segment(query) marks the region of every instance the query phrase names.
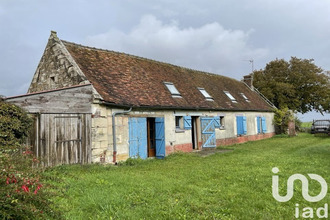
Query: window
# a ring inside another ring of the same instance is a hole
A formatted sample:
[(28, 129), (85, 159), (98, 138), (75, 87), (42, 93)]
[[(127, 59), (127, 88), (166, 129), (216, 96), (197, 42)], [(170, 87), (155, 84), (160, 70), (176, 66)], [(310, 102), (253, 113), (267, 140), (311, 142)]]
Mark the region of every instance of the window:
[(225, 117), (223, 116), (219, 116), (220, 118), (220, 129), (223, 130), (225, 129)]
[(213, 101), (212, 95), (211, 97), (208, 92), (203, 88), (198, 88), (199, 91), (203, 94), (206, 99), (206, 100), (211, 101)]
[(233, 103), (237, 103), (236, 99), (227, 91), (224, 91), (224, 92), (227, 96)]
[(181, 97), (181, 94), (180, 93), (174, 85), (173, 83), (168, 82), (164, 82), (165, 85), (172, 95), (172, 97), (177, 97), (177, 98)]
[(245, 135), (247, 134), (247, 130), (246, 117), (244, 116), (236, 116), (237, 130), (237, 135), (240, 136)]
[(244, 93), (241, 93), (242, 97), (244, 98), (246, 102), (250, 102), (248, 98), (246, 97)]
[(175, 116), (175, 122), (176, 132), (184, 132), (184, 130), (188, 130), (192, 128), (191, 121), (191, 116)]
[(267, 118), (258, 116), (256, 117), (257, 127), (257, 132), (258, 134), (265, 133), (267, 132), (266, 119)]
[(181, 129), (184, 127), (182, 126), (183, 124), (182, 125), (183, 116), (175, 116), (175, 123), (176, 129)]

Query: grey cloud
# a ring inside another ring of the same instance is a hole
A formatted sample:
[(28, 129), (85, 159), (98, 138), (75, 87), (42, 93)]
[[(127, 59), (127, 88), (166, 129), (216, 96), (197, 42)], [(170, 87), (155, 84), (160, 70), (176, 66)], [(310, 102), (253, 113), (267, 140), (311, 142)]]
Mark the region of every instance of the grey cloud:
[[(85, 43), (91, 45), (102, 48), (107, 48), (113, 50), (121, 51), (162, 61), (195, 69), (227, 75), (240, 79), (245, 74), (244, 69), (249, 70), (243, 61), (252, 58), (261, 59), (266, 57), (268, 53), (267, 48), (255, 48), (248, 44), (248, 41), (253, 32), (252, 30), (245, 32), (241, 30), (234, 30), (226, 29), (217, 22), (209, 23), (196, 28), (190, 27), (184, 28), (180, 28), (179, 22), (175, 21), (168, 23), (164, 23), (152, 15), (144, 15), (136, 26), (126, 33), (116, 29), (112, 29), (105, 33), (87, 37)], [(239, 68), (243, 72), (237, 72)]]

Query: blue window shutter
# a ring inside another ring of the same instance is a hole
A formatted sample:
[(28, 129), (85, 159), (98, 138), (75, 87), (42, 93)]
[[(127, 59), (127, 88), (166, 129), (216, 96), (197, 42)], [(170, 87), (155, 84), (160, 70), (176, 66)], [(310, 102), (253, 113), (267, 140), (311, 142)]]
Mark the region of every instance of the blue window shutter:
[(267, 132), (266, 119), (265, 117), (260, 118), (262, 119), (262, 132), (265, 133)]
[(246, 117), (244, 116), (242, 117), (243, 125), (243, 134), (247, 134), (247, 130)]
[(158, 117), (160, 118), (155, 118), (155, 131), (156, 149), (156, 157), (159, 158), (164, 158), (165, 156), (165, 135), (164, 122), (164, 118)]
[(214, 118), (215, 128), (220, 128), (221, 127), (220, 118), (219, 116)]
[(185, 116), (183, 117), (184, 121), (184, 129), (187, 129), (188, 130), (192, 128), (191, 123), (191, 116)]
[(237, 135), (239, 135), (243, 134), (243, 117), (241, 116), (236, 116), (237, 131)]
[(255, 117), (257, 118), (257, 133), (261, 133), (261, 129), (260, 124), (261, 120), (260, 122), (260, 117), (259, 116)]

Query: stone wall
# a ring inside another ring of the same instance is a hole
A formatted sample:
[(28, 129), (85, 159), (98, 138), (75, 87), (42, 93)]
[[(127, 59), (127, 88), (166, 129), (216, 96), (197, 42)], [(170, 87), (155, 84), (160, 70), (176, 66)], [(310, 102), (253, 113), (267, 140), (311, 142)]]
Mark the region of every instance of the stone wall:
[(73, 59), (61, 41), (57, 38), (56, 32), (52, 32), (47, 45), (40, 61), (29, 88), (28, 93), (50, 90), (67, 87), (71, 86), (76, 85), (88, 84), (89, 82)]

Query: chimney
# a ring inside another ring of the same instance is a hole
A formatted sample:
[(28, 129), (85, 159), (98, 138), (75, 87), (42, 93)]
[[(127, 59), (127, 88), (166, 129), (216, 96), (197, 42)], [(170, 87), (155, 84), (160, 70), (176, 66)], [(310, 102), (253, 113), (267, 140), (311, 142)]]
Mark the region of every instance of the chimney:
[(253, 74), (248, 75), (244, 76), (243, 82), (248, 86), (249, 86), (251, 90), (254, 90), (253, 83)]

